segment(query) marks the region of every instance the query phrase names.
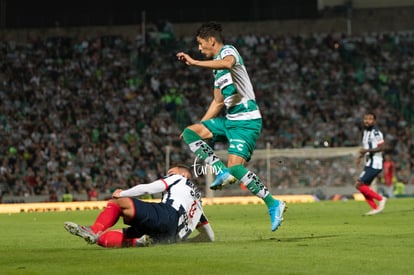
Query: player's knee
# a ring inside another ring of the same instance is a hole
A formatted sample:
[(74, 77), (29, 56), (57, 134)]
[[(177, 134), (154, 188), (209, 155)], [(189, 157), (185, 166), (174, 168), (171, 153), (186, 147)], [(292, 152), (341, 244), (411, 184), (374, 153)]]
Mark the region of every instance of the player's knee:
[(193, 124), (189, 126), (188, 126), (184, 129), (183, 133), (189, 133), (194, 132), (192, 133), (200, 134), (200, 132), (202, 128), (203, 125), (201, 124)]
[(190, 126), (186, 127), (183, 131), (183, 135), (186, 134), (190, 133), (192, 131), (190, 127), (192, 126)]
[(195, 125), (193, 125), (185, 128), (182, 133), (182, 137), (184, 141), (188, 144), (201, 139), (203, 138), (200, 135), (198, 130), (193, 127)]

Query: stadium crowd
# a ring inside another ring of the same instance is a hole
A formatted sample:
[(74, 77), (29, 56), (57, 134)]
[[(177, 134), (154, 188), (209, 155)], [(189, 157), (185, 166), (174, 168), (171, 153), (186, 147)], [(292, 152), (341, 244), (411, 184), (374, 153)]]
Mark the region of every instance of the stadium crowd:
[[(50, 200), (58, 200), (64, 193), (71, 192), (77, 198), (91, 190), (109, 194), (116, 188), (127, 188), (138, 183), (150, 182), (164, 173), (166, 146), (171, 145), (171, 163), (188, 162), (192, 157), (191, 153), (179, 138), (182, 129), (188, 124), (200, 119), (211, 99), (211, 75), (205, 70), (191, 68), (191, 72), (175, 59), (175, 52), (185, 50), (197, 57), (197, 50), (191, 37), (154, 41), (149, 40), (147, 44), (117, 36), (104, 36), (81, 40), (65, 37), (37, 38), (24, 44), (11, 41), (0, 41), (0, 137), (0, 189), (2, 193), (17, 196), (28, 196), (58, 194)], [(322, 147), (324, 142), (331, 147), (356, 146), (360, 143), (361, 115), (366, 109), (373, 109), (377, 113), (378, 124), (385, 136), (389, 152), (397, 163), (399, 172), (406, 182), (413, 183), (412, 174), (414, 155), (412, 127), (414, 112), (412, 108), (414, 93), (414, 32), (374, 33), (349, 36), (341, 34), (277, 35), (272, 36), (248, 34), (226, 38), (229, 43), (236, 45), (243, 55), (253, 82), (264, 120), (264, 129), (256, 148), (263, 149), (269, 142), (272, 148), (289, 148)], [(273, 185), (296, 186), (300, 172), (282, 171), (274, 179)], [(336, 177), (339, 181), (334, 185), (353, 185), (353, 179)], [(329, 171), (321, 171), (320, 178), (328, 175)], [(316, 186), (322, 182), (311, 183)]]

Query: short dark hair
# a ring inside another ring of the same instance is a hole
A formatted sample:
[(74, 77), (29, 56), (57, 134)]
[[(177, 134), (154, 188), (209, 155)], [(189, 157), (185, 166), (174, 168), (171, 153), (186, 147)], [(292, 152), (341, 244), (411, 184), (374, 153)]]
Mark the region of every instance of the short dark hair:
[(367, 115), (372, 115), (375, 121), (376, 119), (376, 114), (372, 111), (368, 111), (364, 114)]
[(212, 37), (213, 37), (219, 42), (223, 43), (224, 40), (222, 34), (222, 27), (219, 23), (212, 21), (209, 22), (204, 23), (197, 29), (195, 37), (201, 37), (199, 38), (206, 39)]
[(178, 164), (174, 166), (185, 169), (189, 171), (190, 172), (191, 172), (191, 168), (188, 166), (184, 164)]
[(187, 171), (191, 176), (192, 177), (193, 177), (192, 170), (190, 167), (184, 164), (178, 164), (174, 166), (181, 168), (182, 169), (188, 170)]

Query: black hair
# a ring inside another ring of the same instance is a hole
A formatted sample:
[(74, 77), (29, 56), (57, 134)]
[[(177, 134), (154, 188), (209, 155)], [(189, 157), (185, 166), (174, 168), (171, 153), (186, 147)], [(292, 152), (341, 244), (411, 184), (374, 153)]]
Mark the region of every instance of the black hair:
[(203, 23), (197, 30), (195, 36), (203, 39), (207, 39), (211, 37), (214, 37), (218, 42), (223, 43), (224, 39), (223, 38), (222, 31), (222, 27), (219, 23), (212, 21), (209, 22)]
[(372, 115), (375, 121), (376, 119), (376, 114), (372, 111), (368, 111), (364, 114), (367, 115)]

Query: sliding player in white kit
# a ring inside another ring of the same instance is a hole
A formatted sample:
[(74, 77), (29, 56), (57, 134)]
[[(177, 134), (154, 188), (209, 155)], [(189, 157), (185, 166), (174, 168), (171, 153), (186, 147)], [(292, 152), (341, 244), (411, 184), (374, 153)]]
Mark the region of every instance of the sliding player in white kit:
[[(71, 222), (65, 222), (64, 226), (67, 231), (84, 239), (91, 244), (95, 243), (103, 247), (118, 247), (147, 246), (154, 243), (168, 244), (186, 240), (197, 227), (200, 233), (195, 237), (188, 240), (197, 241), (214, 241), (214, 233), (207, 219), (204, 214), (201, 202), (201, 193), (191, 180), (191, 172), (189, 168), (180, 164), (170, 169), (165, 177), (148, 184), (140, 184), (126, 190), (117, 189), (112, 194), (113, 199), (109, 200), (106, 207), (97, 217), (93, 225), (89, 226), (84, 226)], [(154, 194), (163, 192), (161, 202), (157, 203), (139, 200), (135, 197), (147, 194)], [(121, 229), (109, 229), (118, 222), (119, 217), (123, 217), (124, 223), (131, 226)]]

